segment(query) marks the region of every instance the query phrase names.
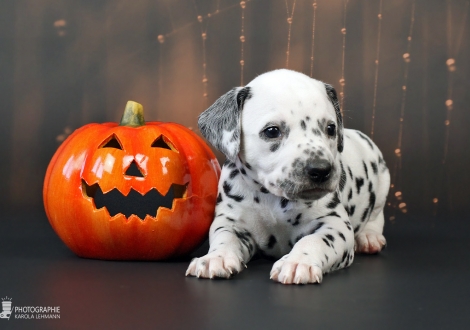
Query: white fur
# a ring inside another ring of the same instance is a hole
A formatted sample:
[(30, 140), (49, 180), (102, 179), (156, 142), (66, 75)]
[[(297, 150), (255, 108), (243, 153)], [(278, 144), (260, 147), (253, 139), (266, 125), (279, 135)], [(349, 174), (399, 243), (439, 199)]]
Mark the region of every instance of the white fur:
[[(271, 279), (286, 284), (299, 284), (321, 282), (323, 274), (352, 264), (355, 247), (357, 252), (378, 253), (386, 243), (382, 233), (384, 221), (383, 212), (390, 181), (389, 174), (379, 150), (367, 137), (354, 130), (344, 130), (344, 151), (340, 153), (338, 143), (343, 130), (332, 102), (323, 83), (296, 72), (287, 70), (276, 70), (259, 76), (247, 85), (251, 94), (245, 101), (239, 120), (241, 129), (240, 149), (237, 160), (223, 166), (219, 185), (220, 201), (216, 207), (215, 218), (210, 230), (210, 249), (208, 254), (191, 262), (186, 274), (203, 278), (223, 277), (228, 278), (241, 271), (256, 252), (280, 259), (272, 266)], [(325, 183), (312, 182), (304, 168), (309, 164), (314, 164), (319, 160), (329, 162), (332, 167), (329, 178)], [(267, 139), (261, 132), (269, 125), (283, 127), (282, 136), (278, 139)], [(211, 107), (205, 112), (204, 123), (209, 128), (214, 125), (212, 112), (232, 110)], [(334, 137), (327, 134), (326, 126), (331, 124), (336, 125), (337, 132)], [(228, 143), (232, 134), (221, 133), (222, 143)], [(341, 177), (347, 180), (340, 186)], [(335, 193), (340, 203), (335, 202)], [(209, 141), (214, 144), (221, 141)]]

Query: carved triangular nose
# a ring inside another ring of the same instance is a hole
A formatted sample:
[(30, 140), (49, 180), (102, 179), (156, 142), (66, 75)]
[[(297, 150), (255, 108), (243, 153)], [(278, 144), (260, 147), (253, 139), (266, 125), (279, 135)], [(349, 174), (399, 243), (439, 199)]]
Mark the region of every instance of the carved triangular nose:
[(143, 179), (144, 175), (141, 169), (135, 161), (134, 159), (126, 171), (125, 174), (127, 176), (142, 177)]

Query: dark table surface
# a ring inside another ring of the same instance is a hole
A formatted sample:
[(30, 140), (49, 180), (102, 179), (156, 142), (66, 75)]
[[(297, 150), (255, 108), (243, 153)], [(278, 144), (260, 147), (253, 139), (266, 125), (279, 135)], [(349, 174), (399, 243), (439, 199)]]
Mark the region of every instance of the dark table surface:
[[(322, 329), (470, 329), (470, 218), (446, 219), (402, 216), (393, 223), (387, 222), (385, 231), (389, 246), (381, 254), (373, 256), (357, 256), (352, 267), (325, 276), (322, 285), (285, 286), (269, 280), (269, 272), (273, 262), (261, 259), (250, 262), (247, 269), (230, 280), (200, 280), (183, 276), (190, 259), (167, 262), (125, 262), (90, 260), (77, 257), (63, 244), (51, 229), (43, 212), (31, 213), (3, 214), (0, 219), (0, 298), (11, 297), (13, 306), (48, 306), (60, 308), (60, 319), (17, 319), (14, 312), (9, 320), (0, 318), (0, 329), (258, 329), (304, 329), (316, 327)], [(198, 255), (204, 252), (204, 247), (193, 254)]]

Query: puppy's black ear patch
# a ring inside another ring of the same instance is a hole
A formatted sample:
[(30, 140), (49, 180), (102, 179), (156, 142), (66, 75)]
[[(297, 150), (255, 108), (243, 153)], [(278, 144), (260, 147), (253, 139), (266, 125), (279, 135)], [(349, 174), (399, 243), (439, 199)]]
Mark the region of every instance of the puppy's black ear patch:
[(344, 142), (343, 144), (343, 129), (344, 129), (342, 116), (339, 103), (337, 96), (336, 90), (330, 85), (325, 83), (324, 85), (325, 85), (327, 95), (335, 110), (338, 128), (337, 126), (337, 133), (338, 139), (337, 144), (337, 148), (339, 152), (343, 151)]
[(204, 137), (216, 148), (225, 154), (230, 161), (235, 161), (240, 149), (240, 134), (241, 130), (240, 123), (240, 119), (241, 111), (246, 100), (252, 97), (250, 87), (237, 87), (228, 92), (215, 101), (215, 103), (206, 110), (199, 116), (198, 123), (199, 129)]

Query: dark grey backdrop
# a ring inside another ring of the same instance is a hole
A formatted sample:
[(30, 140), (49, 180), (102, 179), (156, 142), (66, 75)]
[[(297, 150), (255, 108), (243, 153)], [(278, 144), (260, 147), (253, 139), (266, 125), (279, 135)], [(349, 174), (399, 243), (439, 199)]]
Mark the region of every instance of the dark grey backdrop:
[[(195, 128), (197, 115), (228, 89), (241, 84), (241, 48), (242, 8), (239, 0), (177, 0), (95, 1), (20, 0), (0, 2), (0, 169), (1, 210), (42, 209), (42, 182), (48, 162), (61, 141), (74, 129), (91, 122), (117, 121), (127, 100), (132, 99), (145, 105), (147, 120), (174, 121)], [(469, 196), (469, 92), (469, 1), (463, 0), (383, 0), (377, 87), (377, 98), (374, 139), (382, 149), (386, 160), (395, 175), (387, 213), (388, 219), (403, 211), (427, 216), (463, 213)], [(371, 133), (380, 1), (352, 0), (317, 0), (315, 27), (313, 76), (339, 87), (342, 74), (343, 42), (342, 28), (346, 28), (344, 55), (344, 106), (346, 126)], [(289, 27), (287, 17), (293, 15), (288, 67), (310, 75), (314, 1), (297, 0), (293, 11), (294, 0), (252, 0), (245, 2), (244, 25), (243, 83), (268, 70), (285, 67)], [(400, 114), (404, 110), (402, 137), (401, 160), (395, 153), (400, 135)], [(449, 98), (453, 100), (452, 110), (448, 110), (445, 103)], [(404, 53), (409, 53), (411, 61), (407, 64)], [(413, 22), (412, 39), (407, 39)], [(405, 99), (402, 87), (406, 84)]]

